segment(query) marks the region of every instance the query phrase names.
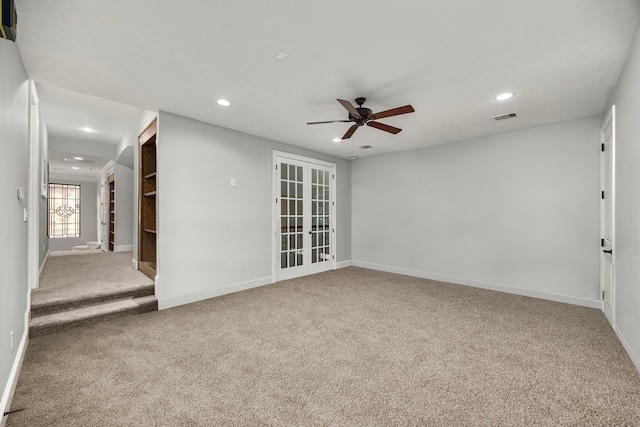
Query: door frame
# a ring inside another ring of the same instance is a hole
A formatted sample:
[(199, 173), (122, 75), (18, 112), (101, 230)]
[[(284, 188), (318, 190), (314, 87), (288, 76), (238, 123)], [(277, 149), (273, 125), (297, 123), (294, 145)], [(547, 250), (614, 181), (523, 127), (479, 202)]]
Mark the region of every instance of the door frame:
[[(600, 283), (601, 309), (613, 328), (615, 329), (615, 303), (616, 299), (615, 284), (616, 260), (615, 235), (615, 175), (616, 177), (615, 169), (616, 163), (615, 159), (616, 131), (615, 127), (616, 107), (612, 105), (601, 127), (600, 134), (601, 147), (604, 147), (605, 141), (605, 130), (610, 124), (611, 128), (611, 138), (610, 147), (611, 163), (610, 167), (611, 193), (600, 200), (600, 236), (601, 240), (600, 255)], [(605, 249), (603, 245), (605, 231), (604, 215), (606, 203), (611, 203), (611, 248), (611, 277), (609, 301), (608, 308), (604, 295), (604, 277), (605, 271), (604, 264), (606, 256), (603, 251)], [(605, 152), (601, 148), (600, 163), (600, 191), (605, 192)]]
[(333, 227), (334, 231), (331, 235), (333, 240), (333, 255), (330, 266), (330, 270), (335, 270), (337, 265), (337, 238), (338, 234), (337, 217), (337, 209), (336, 190), (338, 177), (336, 164), (308, 157), (277, 150), (272, 150), (272, 161), (271, 166), (272, 180), (272, 218), (271, 222), (272, 226), (272, 278), (271, 283), (275, 283), (277, 275), (277, 268), (280, 257), (278, 246), (278, 234), (279, 214), (277, 201), (279, 184), (278, 179), (278, 174), (276, 169), (278, 157), (284, 157), (290, 159), (328, 167), (332, 169), (332, 174), (334, 178), (331, 184), (331, 190), (333, 197), (333, 202), (330, 207), (331, 211), (331, 218), (333, 218)]

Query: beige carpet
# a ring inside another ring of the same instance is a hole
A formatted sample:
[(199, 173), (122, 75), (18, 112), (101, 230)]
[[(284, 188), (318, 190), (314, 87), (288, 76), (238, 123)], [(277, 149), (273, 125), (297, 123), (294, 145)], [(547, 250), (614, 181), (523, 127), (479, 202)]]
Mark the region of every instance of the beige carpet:
[(78, 251), (80, 255), (70, 255), (49, 257), (43, 270), (42, 278), (38, 290), (81, 285), (87, 288), (102, 288), (111, 286), (116, 287), (123, 283), (130, 284), (147, 284), (153, 282), (146, 275), (131, 268), (132, 252), (115, 252), (88, 254)]
[(30, 340), (11, 410), (25, 409), (10, 416), (8, 426), (279, 426), (566, 425), (583, 426), (640, 425), (640, 376), (602, 314), (597, 310), (351, 267), (268, 286), (172, 309), (116, 320)]

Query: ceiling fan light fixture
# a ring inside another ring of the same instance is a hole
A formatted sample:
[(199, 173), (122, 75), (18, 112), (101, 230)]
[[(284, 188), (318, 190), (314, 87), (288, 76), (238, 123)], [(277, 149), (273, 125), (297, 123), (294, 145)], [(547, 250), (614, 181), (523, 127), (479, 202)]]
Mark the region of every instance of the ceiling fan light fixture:
[(217, 104), (219, 104), (221, 106), (227, 107), (231, 106), (231, 102), (225, 99), (219, 99), (218, 101), (217, 99)]
[(507, 100), (511, 98), (516, 94), (512, 92), (506, 92), (500, 94), (495, 97), (496, 100), (501, 101)]

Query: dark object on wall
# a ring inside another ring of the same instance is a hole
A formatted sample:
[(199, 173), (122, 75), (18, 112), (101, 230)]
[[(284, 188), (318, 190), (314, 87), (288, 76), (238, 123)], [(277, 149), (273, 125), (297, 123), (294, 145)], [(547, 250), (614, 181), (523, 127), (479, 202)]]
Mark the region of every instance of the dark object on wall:
[(0, 35), (4, 38), (15, 42), (17, 35), (17, 13), (16, 13), (14, 0), (0, 0), (0, 13), (2, 22), (0, 28)]

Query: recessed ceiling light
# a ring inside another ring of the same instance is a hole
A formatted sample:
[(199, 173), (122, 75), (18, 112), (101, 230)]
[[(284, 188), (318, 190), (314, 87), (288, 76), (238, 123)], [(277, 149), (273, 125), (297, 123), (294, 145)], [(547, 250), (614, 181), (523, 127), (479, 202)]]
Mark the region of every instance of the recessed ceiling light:
[(333, 142), (339, 142), (343, 140), (339, 137), (335, 137), (337, 138), (333, 138)]
[(81, 127), (83, 128), (79, 128), (83, 131), (89, 133), (93, 133), (97, 132), (93, 129), (89, 127)]
[(84, 160), (84, 159), (83, 157), (75, 156), (74, 159), (77, 160)]
[(230, 101), (229, 101), (225, 99), (219, 99), (217, 102), (219, 105), (227, 107), (232, 105), (231, 104)]
[(79, 167), (74, 167), (76, 166), (72, 167), (73, 170), (79, 170)]
[(360, 158), (357, 156), (351, 156), (347, 159), (352, 160), (356, 160)]
[(497, 95), (495, 98), (496, 100), (501, 101), (506, 100), (512, 98), (515, 94), (511, 92), (508, 92)]

